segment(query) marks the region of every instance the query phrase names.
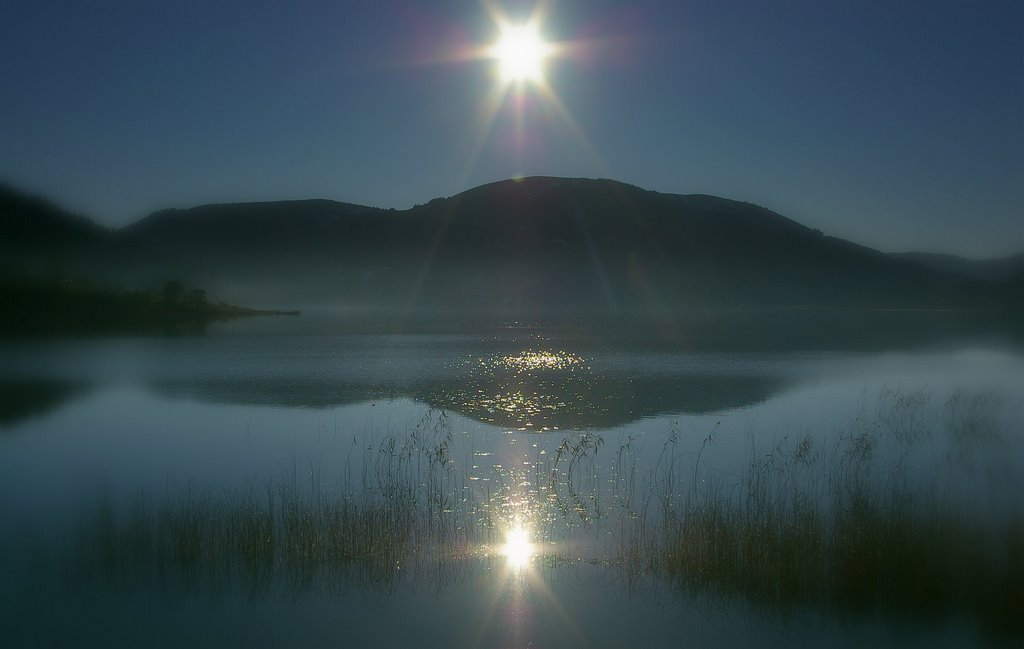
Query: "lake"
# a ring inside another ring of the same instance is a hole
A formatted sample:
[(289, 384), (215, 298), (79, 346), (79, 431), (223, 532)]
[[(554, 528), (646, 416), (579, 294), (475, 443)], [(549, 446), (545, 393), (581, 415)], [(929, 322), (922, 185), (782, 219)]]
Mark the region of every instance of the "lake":
[(1024, 533), (1024, 358), (1019, 335), (911, 314), (887, 314), (885, 326), (859, 317), (800, 313), (796, 327), (771, 316), (681, 320), (668, 332), (607, 336), (507, 323), (443, 333), (444, 327), (422, 326), (417, 333), (365, 333), (327, 310), (294, 318), (257, 318), (212, 324), (203, 335), (0, 340), (0, 630), (4, 646), (548, 646), (811, 645), (987, 646), (1021, 641)]

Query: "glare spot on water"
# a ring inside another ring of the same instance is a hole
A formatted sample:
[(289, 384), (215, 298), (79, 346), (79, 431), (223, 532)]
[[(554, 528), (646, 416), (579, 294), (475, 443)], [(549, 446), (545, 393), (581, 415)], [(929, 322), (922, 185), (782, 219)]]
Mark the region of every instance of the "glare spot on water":
[(510, 567), (515, 570), (520, 570), (528, 565), (530, 559), (534, 553), (533, 545), (530, 541), (528, 531), (520, 525), (508, 531), (506, 538), (506, 544), (503, 546), (502, 553), (506, 558)]

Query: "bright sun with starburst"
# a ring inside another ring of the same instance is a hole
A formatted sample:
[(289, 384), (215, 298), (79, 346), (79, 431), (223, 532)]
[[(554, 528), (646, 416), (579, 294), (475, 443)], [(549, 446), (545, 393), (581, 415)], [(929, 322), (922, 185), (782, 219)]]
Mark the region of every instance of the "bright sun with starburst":
[[(490, 20), (485, 40), (475, 41), (452, 51), (445, 59), (457, 62), (479, 62), (487, 64), (491, 83), (479, 104), (474, 120), (469, 126), (469, 146), (461, 174), (468, 179), (486, 147), (492, 145), (502, 146), (504, 159), (513, 164), (524, 165), (527, 154), (536, 155), (549, 136), (565, 136), (574, 140), (582, 152), (591, 156), (602, 166), (596, 152), (558, 94), (556, 84), (566, 74), (565, 61), (590, 59), (597, 46), (584, 39), (566, 39), (565, 28), (550, 27), (549, 0), (537, 0), (529, 15), (510, 15), (501, 9), (497, 0), (478, 0)], [(499, 140), (493, 137), (500, 132)]]
[(490, 55), (498, 62), (500, 78), (507, 83), (519, 83), (528, 82), (539, 83), (544, 81), (544, 67), (546, 59), (552, 54), (553, 47), (543, 39), (536, 23), (531, 22), (518, 25), (507, 23), (499, 24), (500, 36), (490, 50)]

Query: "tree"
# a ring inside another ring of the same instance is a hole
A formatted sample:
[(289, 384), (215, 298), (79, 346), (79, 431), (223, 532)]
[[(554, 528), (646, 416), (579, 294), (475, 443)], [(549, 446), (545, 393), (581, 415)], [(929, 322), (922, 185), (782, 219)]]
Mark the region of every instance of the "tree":
[(206, 311), (209, 305), (206, 291), (201, 289), (195, 288), (189, 294), (189, 306), (196, 311)]
[(176, 305), (181, 302), (184, 294), (184, 287), (178, 280), (173, 280), (168, 282), (164, 285), (163, 292), (163, 300), (166, 305)]

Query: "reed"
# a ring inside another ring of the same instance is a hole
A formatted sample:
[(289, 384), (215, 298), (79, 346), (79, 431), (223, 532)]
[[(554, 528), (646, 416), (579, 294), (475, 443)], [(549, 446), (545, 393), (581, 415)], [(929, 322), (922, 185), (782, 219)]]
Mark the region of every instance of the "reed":
[(455, 439), (445, 413), (430, 413), (407, 436), (385, 436), (376, 446), (363, 448), (354, 442), (337, 488), (325, 489), (316, 470), (220, 497), (190, 494), (155, 505), (141, 497), (126, 508), (102, 501), (75, 536), (68, 574), (80, 581), (177, 591), (221, 592), (240, 588), (254, 597), (280, 586), (293, 593), (333, 591), (354, 587), (383, 593), (430, 570), (435, 584), (479, 558), (493, 556), (513, 515), (527, 517), (545, 542), (567, 538), (583, 530), (611, 543), (579, 552), (548, 551), (544, 564), (587, 559), (635, 579), (669, 580), (684, 593), (741, 600), (771, 612), (830, 611), (836, 615), (928, 620), (962, 617), (993, 633), (1024, 636), (1024, 525), (1019, 510), (992, 519), (962, 506), (938, 485), (909, 479), (910, 449), (945, 434), (951, 450), (942, 462), (970, 462), (974, 445), (998, 441), (985, 398), (956, 393), (945, 405), (942, 426), (921, 417), (930, 395), (891, 393), (834, 437), (830, 446), (809, 435), (762, 450), (752, 445), (746, 469), (738, 475), (715, 470), (708, 459), (721, 434), (716, 426), (689, 449), (676, 425), (656, 457), (642, 462), (640, 443), (629, 437), (609, 456), (600, 435), (571, 432), (526, 475), (520, 467), (495, 468), (492, 481), (471, 482), (466, 468), (454, 460)]
[[(672, 579), (683, 591), (744, 600), (764, 609), (785, 613), (824, 608), (839, 614), (932, 620), (961, 617), (996, 635), (1019, 636), (1024, 633), (1024, 530), (1019, 513), (995, 520), (955, 506), (940, 487), (912, 488), (906, 474), (905, 456), (897, 452), (885, 462), (874, 461), (878, 448), (901, 449), (937, 432), (920, 423), (917, 412), (927, 398), (895, 394), (882, 397), (891, 401), (881, 417), (858, 421), (828, 449), (817, 449), (815, 440), (807, 435), (794, 445), (781, 444), (764, 454), (753, 452), (746, 473), (732, 480), (702, 472), (700, 461), (705, 446), (714, 443), (714, 433), (705, 438), (691, 466), (683, 465), (676, 437), (671, 437), (649, 480), (645, 501), (632, 509), (616, 550), (618, 563), (627, 570)], [(947, 432), (955, 450), (963, 447), (963, 440), (990, 436), (992, 429), (980, 412), (987, 395), (975, 400), (957, 392), (947, 405)], [(686, 480), (685, 470), (691, 472), (687, 491), (679, 492), (678, 485)]]

